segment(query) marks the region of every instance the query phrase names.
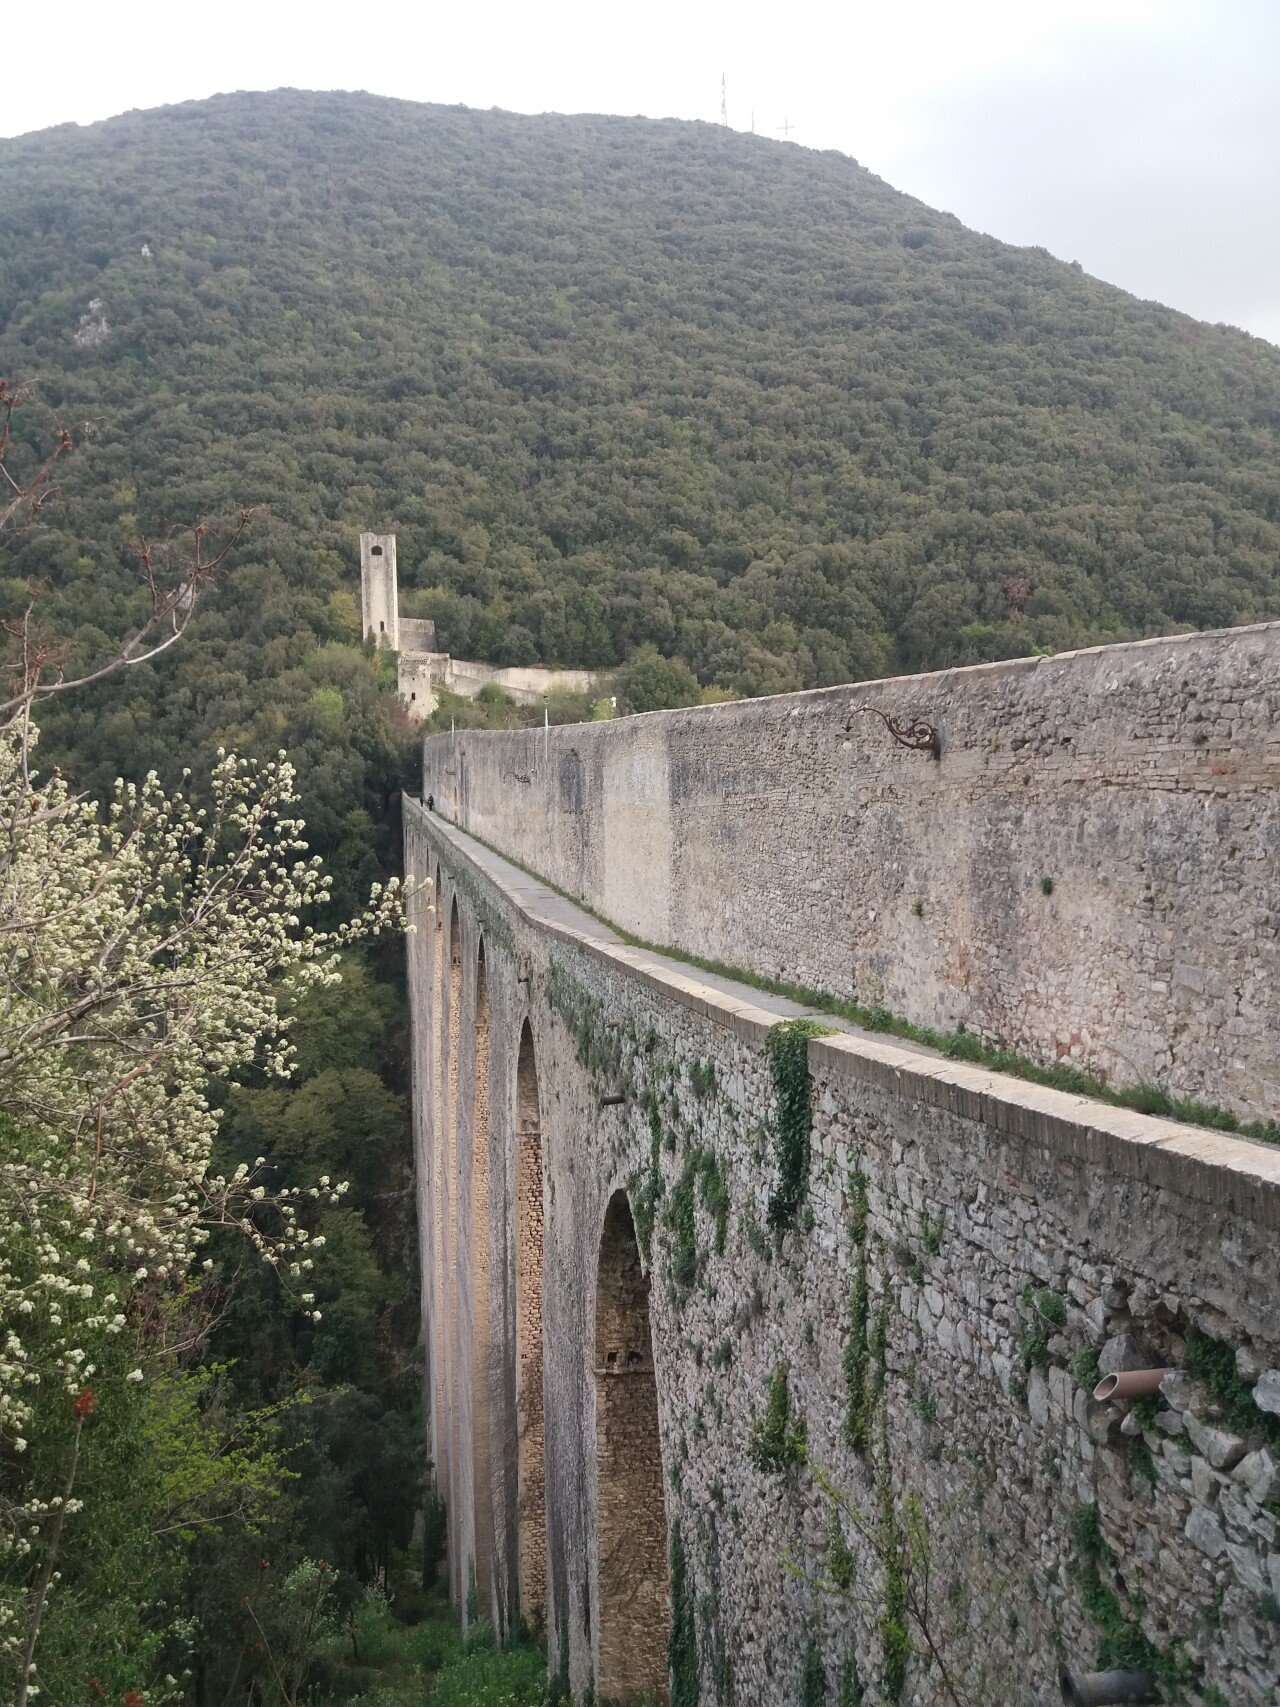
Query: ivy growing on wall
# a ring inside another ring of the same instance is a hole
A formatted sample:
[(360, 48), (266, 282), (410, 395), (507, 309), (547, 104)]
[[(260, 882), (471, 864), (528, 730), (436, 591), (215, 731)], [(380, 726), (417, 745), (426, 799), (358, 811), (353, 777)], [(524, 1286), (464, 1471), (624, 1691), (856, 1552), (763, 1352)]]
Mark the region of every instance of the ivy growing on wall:
[(726, 1622), (720, 1602), (720, 1554), (718, 1536), (713, 1522), (708, 1528), (705, 1558), (709, 1585), (708, 1591), (700, 1598), (698, 1607), (702, 1628), (702, 1650), (710, 1671), (714, 1698), (720, 1707), (731, 1707), (735, 1700), (735, 1674), (726, 1634)]
[(1070, 1570), (1081, 1590), (1085, 1606), (1099, 1633), (1098, 1667), (1150, 1670), (1161, 1683), (1161, 1699), (1173, 1703), (1186, 1702), (1188, 1691), (1197, 1688), (1204, 1671), (1177, 1640), (1161, 1650), (1147, 1637), (1137, 1620), (1126, 1615), (1117, 1591), (1103, 1578), (1112, 1563), (1111, 1551), (1102, 1533), (1096, 1505), (1077, 1505), (1069, 1522), (1075, 1554)]
[(612, 1089), (616, 1087), (622, 1075), (625, 1038), (633, 1034), (629, 1021), (623, 1026), (611, 1026), (604, 1021), (602, 1004), (583, 987), (559, 960), (553, 959), (549, 964), (545, 980), (545, 995), (549, 1006), (557, 1013), (573, 1036), (578, 1061), (597, 1080)]
[(800, 1698), (801, 1707), (824, 1707), (826, 1696), (826, 1681), (819, 1644), (814, 1637), (810, 1636), (806, 1648), (801, 1677)]
[(659, 1202), (663, 1194), (664, 1184), (661, 1168), (661, 1147), (662, 1131), (659, 1104), (653, 1092), (647, 1092), (644, 1101), (651, 1137), (650, 1160), (648, 1169), (631, 1177), (631, 1187), (633, 1218), (638, 1242), (646, 1264), (650, 1264), (652, 1237)]
[(887, 1381), (887, 1352), (889, 1301), (887, 1296), (882, 1296), (870, 1333), (870, 1405), (878, 1410), (884, 1400)]
[(669, 1641), (669, 1662), (671, 1677), (671, 1707), (697, 1707), (700, 1699), (700, 1679), (696, 1635), (694, 1595), (679, 1519), (672, 1523), (669, 1547), (671, 1622)]
[(855, 1572), (855, 1562), (854, 1557), (845, 1539), (838, 1506), (833, 1505), (830, 1522), (827, 1558), (827, 1573), (833, 1586), (841, 1593), (848, 1593), (852, 1588)]
[(812, 1037), (831, 1034), (831, 1029), (807, 1018), (780, 1022), (769, 1030), (766, 1047), (775, 1098), (775, 1146), (779, 1179), (768, 1208), (769, 1226), (779, 1231), (793, 1226), (807, 1190), (812, 1120), (811, 1083), (808, 1067), (808, 1042)]
[(712, 1247), (716, 1255), (722, 1255), (726, 1247), (729, 1200), (727, 1186), (717, 1158), (711, 1150), (697, 1148), (687, 1153), (679, 1180), (671, 1189), (665, 1221), (671, 1234), (671, 1273), (677, 1287), (687, 1290), (698, 1279), (702, 1261), (698, 1250), (695, 1201), (699, 1196), (703, 1206), (713, 1218), (714, 1230)]
[(1243, 1433), (1262, 1431), (1273, 1449), (1280, 1452), (1280, 1417), (1262, 1410), (1255, 1400), (1252, 1388), (1239, 1374), (1233, 1347), (1193, 1329), (1188, 1337), (1184, 1368), (1190, 1375), (1203, 1382), (1216, 1402), (1221, 1405), (1229, 1426)]
[(804, 1462), (807, 1454), (807, 1433), (804, 1419), (792, 1413), (786, 1366), (780, 1364), (775, 1368), (767, 1386), (765, 1408), (752, 1423), (748, 1443), (748, 1456), (755, 1467), (765, 1473), (780, 1474)]
[(851, 1658), (847, 1663), (842, 1674), (838, 1702), (838, 1707), (864, 1707), (865, 1698), (856, 1660)]
[(714, 1064), (710, 1062), (696, 1061), (689, 1069), (690, 1083), (696, 1097), (700, 1100), (706, 1100), (714, 1095), (716, 1087), (716, 1074)]
[(1062, 1328), (1066, 1321), (1066, 1302), (1060, 1295), (1047, 1288), (1037, 1288), (1029, 1282), (1020, 1295), (1021, 1304), (1030, 1314), (1030, 1322), (1021, 1342), (1021, 1350), (1024, 1366), (1028, 1369), (1046, 1369), (1050, 1364), (1049, 1340), (1054, 1332)]
[(883, 1605), (878, 1621), (881, 1650), (881, 1687), (885, 1701), (900, 1701), (905, 1688), (908, 1666), (913, 1650), (908, 1624), (908, 1606), (904, 1544), (897, 1518), (886, 1450), (886, 1461), (879, 1479), (880, 1515), (880, 1548), (883, 1565)]
[(853, 1451), (864, 1454), (870, 1445), (871, 1410), (868, 1393), (868, 1374), (870, 1362), (867, 1231), (868, 1211), (867, 1180), (859, 1165), (854, 1167), (849, 1186), (852, 1242), (855, 1250), (855, 1266), (850, 1302), (850, 1334), (845, 1349), (843, 1363), (847, 1397), (845, 1425), (846, 1440)]
[(713, 1220), (713, 1249), (716, 1255), (723, 1255), (726, 1247), (729, 1203), (728, 1187), (717, 1158), (710, 1150), (703, 1149), (695, 1152), (697, 1177), (702, 1204)]
[(697, 1277), (699, 1265), (697, 1246), (693, 1167), (691, 1157), (687, 1157), (680, 1177), (670, 1192), (666, 1214), (666, 1223), (671, 1236), (671, 1275), (677, 1287), (686, 1290), (692, 1286)]

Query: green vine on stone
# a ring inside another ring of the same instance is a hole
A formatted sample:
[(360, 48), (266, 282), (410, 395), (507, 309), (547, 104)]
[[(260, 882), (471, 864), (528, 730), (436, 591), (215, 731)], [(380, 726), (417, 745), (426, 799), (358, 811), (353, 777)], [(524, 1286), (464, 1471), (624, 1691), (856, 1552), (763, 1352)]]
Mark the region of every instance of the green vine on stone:
[(694, 1158), (702, 1204), (713, 1219), (714, 1226), (713, 1249), (717, 1256), (723, 1255), (726, 1247), (730, 1199), (727, 1184), (717, 1158), (711, 1150), (702, 1149), (694, 1152)]
[(1093, 1345), (1085, 1344), (1071, 1358), (1071, 1369), (1076, 1382), (1091, 1394), (1099, 1381), (1101, 1373), (1097, 1349)]
[(845, 1437), (851, 1449), (863, 1456), (870, 1450), (876, 1399), (884, 1390), (883, 1370), (872, 1374), (873, 1353), (878, 1352), (880, 1365), (884, 1363), (887, 1323), (877, 1320), (876, 1330), (870, 1329), (870, 1297), (868, 1273), (868, 1246), (869, 1198), (867, 1177), (858, 1162), (850, 1174), (848, 1190), (851, 1238), (855, 1252), (854, 1276), (850, 1297), (850, 1334), (844, 1350), (843, 1367), (846, 1391)]
[(1194, 1329), (1189, 1333), (1183, 1366), (1186, 1372), (1205, 1385), (1216, 1402), (1221, 1405), (1229, 1426), (1241, 1433), (1262, 1432), (1273, 1450), (1280, 1451), (1280, 1417), (1263, 1411), (1257, 1404), (1251, 1386), (1239, 1375), (1233, 1348)]
[(821, 1651), (816, 1639), (810, 1635), (806, 1648), (801, 1677), (800, 1699), (801, 1707), (824, 1707), (826, 1692), (826, 1679), (821, 1657)]
[(905, 1688), (908, 1668), (913, 1650), (908, 1622), (905, 1546), (898, 1522), (887, 1464), (879, 1482), (880, 1506), (880, 1547), (883, 1564), (883, 1606), (878, 1622), (881, 1651), (881, 1687), (885, 1699), (890, 1702), (900, 1701)]
[(859, 1163), (855, 1165), (849, 1179), (848, 1193), (850, 1206), (850, 1229), (852, 1242), (859, 1250), (864, 1250), (867, 1243), (869, 1208), (868, 1180)]
[(633, 1028), (629, 1021), (619, 1025), (605, 1024), (603, 1005), (583, 987), (560, 961), (552, 959), (544, 981), (547, 1004), (557, 1013), (573, 1036), (577, 1058), (597, 1082), (614, 1089), (621, 1076), (624, 1052), (624, 1035), (633, 1037)]
[(807, 1190), (812, 1120), (811, 1081), (808, 1066), (808, 1043), (812, 1037), (831, 1034), (831, 1029), (807, 1018), (778, 1022), (767, 1034), (766, 1047), (775, 1098), (775, 1143), (779, 1180), (768, 1206), (769, 1227), (780, 1232), (793, 1226)]
[(695, 1096), (700, 1100), (706, 1100), (715, 1094), (716, 1086), (716, 1075), (714, 1063), (699, 1060), (693, 1063), (689, 1070), (690, 1083)]
[(691, 1158), (687, 1158), (680, 1178), (670, 1191), (665, 1221), (671, 1234), (671, 1275), (677, 1286), (685, 1291), (694, 1284), (698, 1273), (698, 1261), (693, 1172)]
[(700, 1696), (700, 1675), (695, 1622), (695, 1603), (680, 1523), (678, 1519), (672, 1525), (669, 1549), (671, 1610), (671, 1624), (669, 1640), (669, 1662), (671, 1677), (671, 1707), (698, 1707)]
[(887, 1356), (889, 1305), (888, 1297), (884, 1295), (880, 1301), (870, 1335), (871, 1371), (871, 1385), (870, 1404), (878, 1408), (883, 1402), (887, 1385)]
[(1029, 1281), (1020, 1295), (1021, 1304), (1031, 1313), (1031, 1322), (1022, 1339), (1021, 1352), (1025, 1369), (1047, 1369), (1050, 1363), (1049, 1342), (1053, 1330), (1059, 1329), (1066, 1323), (1066, 1304), (1063, 1298), (1048, 1288), (1036, 1288)]
[(697, 1244), (697, 1226), (695, 1210), (695, 1192), (714, 1221), (713, 1249), (716, 1255), (723, 1255), (726, 1246), (729, 1202), (728, 1189), (717, 1159), (712, 1151), (699, 1148), (687, 1153), (680, 1177), (670, 1191), (666, 1219), (671, 1235), (672, 1277), (678, 1288), (687, 1291), (697, 1279), (702, 1266)]
[(650, 1095), (646, 1100), (649, 1107), (651, 1142), (650, 1163), (648, 1169), (632, 1178), (633, 1218), (638, 1242), (647, 1266), (651, 1262), (652, 1236), (659, 1203), (664, 1193), (664, 1183), (661, 1169), (661, 1127), (656, 1099)]
[(827, 1573), (833, 1586), (841, 1593), (848, 1593), (853, 1584), (855, 1572), (854, 1556), (845, 1539), (838, 1506), (833, 1504), (830, 1523), (827, 1559)]
[(807, 1455), (807, 1432), (803, 1417), (793, 1416), (786, 1367), (780, 1364), (775, 1368), (767, 1386), (765, 1408), (752, 1424), (748, 1441), (748, 1457), (757, 1470), (767, 1474), (781, 1474), (805, 1462)]
[(1104, 1580), (1103, 1569), (1111, 1567), (1112, 1553), (1102, 1533), (1096, 1505), (1078, 1505), (1071, 1514), (1070, 1529), (1075, 1554), (1070, 1571), (1080, 1587), (1085, 1607), (1099, 1632), (1098, 1666), (1102, 1669), (1142, 1669), (1152, 1671), (1162, 1686), (1161, 1699), (1174, 1703), (1186, 1701), (1188, 1691), (1197, 1688), (1204, 1671), (1178, 1640), (1161, 1650), (1147, 1636), (1136, 1619), (1126, 1615), (1117, 1591)]
[(856, 1659), (851, 1656), (844, 1669), (841, 1680), (838, 1707), (864, 1707), (865, 1697)]
[(845, 1427), (846, 1440), (851, 1449), (860, 1454), (867, 1452), (871, 1438), (871, 1409), (868, 1392), (868, 1373), (870, 1365), (870, 1348), (868, 1331), (869, 1301), (866, 1255), (864, 1249), (859, 1254), (850, 1300), (850, 1336), (845, 1348), (843, 1363), (847, 1397)]

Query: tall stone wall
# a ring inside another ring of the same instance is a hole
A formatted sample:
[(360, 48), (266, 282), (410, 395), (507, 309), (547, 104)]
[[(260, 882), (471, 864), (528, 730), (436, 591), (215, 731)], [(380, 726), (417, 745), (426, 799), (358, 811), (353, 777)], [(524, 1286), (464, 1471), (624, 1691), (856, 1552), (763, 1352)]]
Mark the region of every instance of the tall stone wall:
[[(1274, 1118), (1280, 1095), (1280, 625), (1271, 624), (721, 706), (531, 732), (465, 732), (426, 741), (424, 790), (459, 824), (644, 940), (860, 1002), (942, 1030), (962, 1024), (985, 1039), (1046, 1061), (1067, 1061), (1121, 1084), (1155, 1082), (1172, 1092), (1223, 1104), (1249, 1118)], [(877, 713), (937, 729), (942, 757), (900, 746)]]
[[(422, 887), (411, 950), (415, 1091), (432, 1423), (460, 1602), (476, 1558), (494, 1561), (479, 1608), (508, 1629), (520, 1610), (519, 1582), (546, 1584), (540, 1616), (554, 1670), (564, 1634), (574, 1689), (612, 1677), (626, 1698), (671, 1623), (704, 1707), (793, 1706), (819, 1670), (826, 1703), (857, 1673), (868, 1699), (1047, 1707), (1060, 1699), (1059, 1666), (1087, 1669), (1117, 1640), (1181, 1682), (1164, 1696), (1214, 1707), (1279, 1699), (1280, 1149), (1087, 1102), (846, 1029), (799, 1045), (800, 1079), (770, 1057), (769, 1034), (789, 1005), (635, 947), (422, 808), (406, 804), (406, 866)], [(1176, 1370), (1147, 1407), (1093, 1402), (1098, 1365)], [(436, 1259), (443, 1220), (454, 1268), (487, 1275), (484, 1330)], [(543, 1216), (536, 1253), (538, 1361), (521, 1345), (519, 1293), (531, 1288), (529, 1213)], [(488, 1064), (482, 1121), (474, 1097), (480, 951)], [(486, 1226), (474, 1220), (474, 1136), (486, 1129)], [(536, 1466), (517, 1451), (534, 1381), (542, 1436)], [(618, 1401), (628, 1379), (656, 1397), (658, 1480), (645, 1407)], [(927, 1583), (935, 1660), (903, 1599)], [(620, 1642), (634, 1604), (649, 1605), (647, 1644)], [(518, 1164), (534, 1124), (539, 1191)], [(461, 973), (443, 965), (457, 905)], [(788, 1143), (808, 1088), (807, 1144)], [(897, 1624), (910, 1638), (901, 1679), (894, 1678)], [(487, 1500), (474, 1486), (488, 1439)], [(777, 1425), (780, 1380), (790, 1415)]]

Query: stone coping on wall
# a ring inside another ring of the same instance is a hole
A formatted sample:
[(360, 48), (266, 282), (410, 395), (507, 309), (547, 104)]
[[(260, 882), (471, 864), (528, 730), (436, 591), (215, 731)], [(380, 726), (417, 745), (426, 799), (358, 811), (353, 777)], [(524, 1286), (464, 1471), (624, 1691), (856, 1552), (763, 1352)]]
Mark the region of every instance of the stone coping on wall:
[[(784, 701), (797, 708), (811, 702), (842, 702), (851, 694), (865, 695), (877, 691), (901, 693), (924, 684), (965, 683), (1040, 673), (1051, 674), (1086, 659), (1111, 658), (1121, 670), (1128, 661), (1165, 650), (1175, 653), (1179, 648), (1199, 648), (1215, 642), (1231, 645), (1254, 636), (1280, 640), (1280, 621), (1246, 624), (1235, 628), (1202, 630), (1109, 643), (1067, 651), (1038, 654), (858, 681), (696, 706), (637, 713), (591, 725), (592, 734), (607, 732), (612, 726), (634, 724), (636, 720), (681, 720), (690, 718), (734, 717), (749, 709), (753, 714), (766, 713)], [(497, 742), (523, 731), (467, 729), (468, 739), (491, 737)], [(444, 743), (448, 734), (427, 735), (424, 740)]]
[(834, 1030), (809, 1042), (810, 1065), (857, 1079), (882, 1091), (974, 1121), (1005, 1137), (1105, 1173), (1138, 1180), (1240, 1216), (1256, 1225), (1280, 1232), (1280, 1147), (1116, 1107), (944, 1057), (922, 1046), (863, 1032), (843, 1019), (685, 965), (667, 954), (625, 943), (608, 925), (410, 797), (404, 797), (405, 820), (460, 857), (489, 884), (502, 903), (543, 934), (571, 944), (761, 1047), (770, 1029), (782, 1019), (811, 1016)]

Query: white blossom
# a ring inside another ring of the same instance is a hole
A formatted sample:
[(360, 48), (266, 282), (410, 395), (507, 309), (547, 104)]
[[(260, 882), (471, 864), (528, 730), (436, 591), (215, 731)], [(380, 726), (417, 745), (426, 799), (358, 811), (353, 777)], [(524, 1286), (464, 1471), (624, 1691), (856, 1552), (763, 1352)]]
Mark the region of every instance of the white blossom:
[[(251, 1065), (283, 1077), (291, 1071), (290, 1017), (301, 993), (338, 977), (337, 952), (367, 934), (400, 923), (401, 894), (394, 883), (378, 890), (360, 918), (326, 933), (299, 923), (328, 901), (329, 881), (303, 841), (292, 768), (285, 759), (260, 765), (219, 751), (208, 809), (164, 792), (154, 772), (140, 784), (119, 780), (106, 812), (72, 794), (63, 780), (32, 775), (35, 729), (23, 715), (0, 730), (0, 1123), (0, 1452), (26, 1453), (35, 1405), (75, 1402), (95, 1369), (90, 1336), (120, 1336), (129, 1326), (120, 1298), (166, 1292), (214, 1265), (201, 1251), (216, 1228), (241, 1228), (255, 1253), (287, 1278), (313, 1266), (293, 1253), (325, 1244), (299, 1221), (299, 1192), (275, 1185), (263, 1156), (224, 1177), (211, 1164), (220, 1117), (205, 1094), (211, 1079), (232, 1077)], [(20, 1653), (25, 1617), (23, 1573), (39, 1555), (42, 1527), (61, 1498), (64, 1520), (80, 1512), (80, 1500), (27, 1485), (16, 1471), (0, 1491), (0, 1662)], [(149, 1379), (146, 1355), (124, 1378), (135, 1386)], [(326, 1201), (345, 1188), (323, 1180)]]

